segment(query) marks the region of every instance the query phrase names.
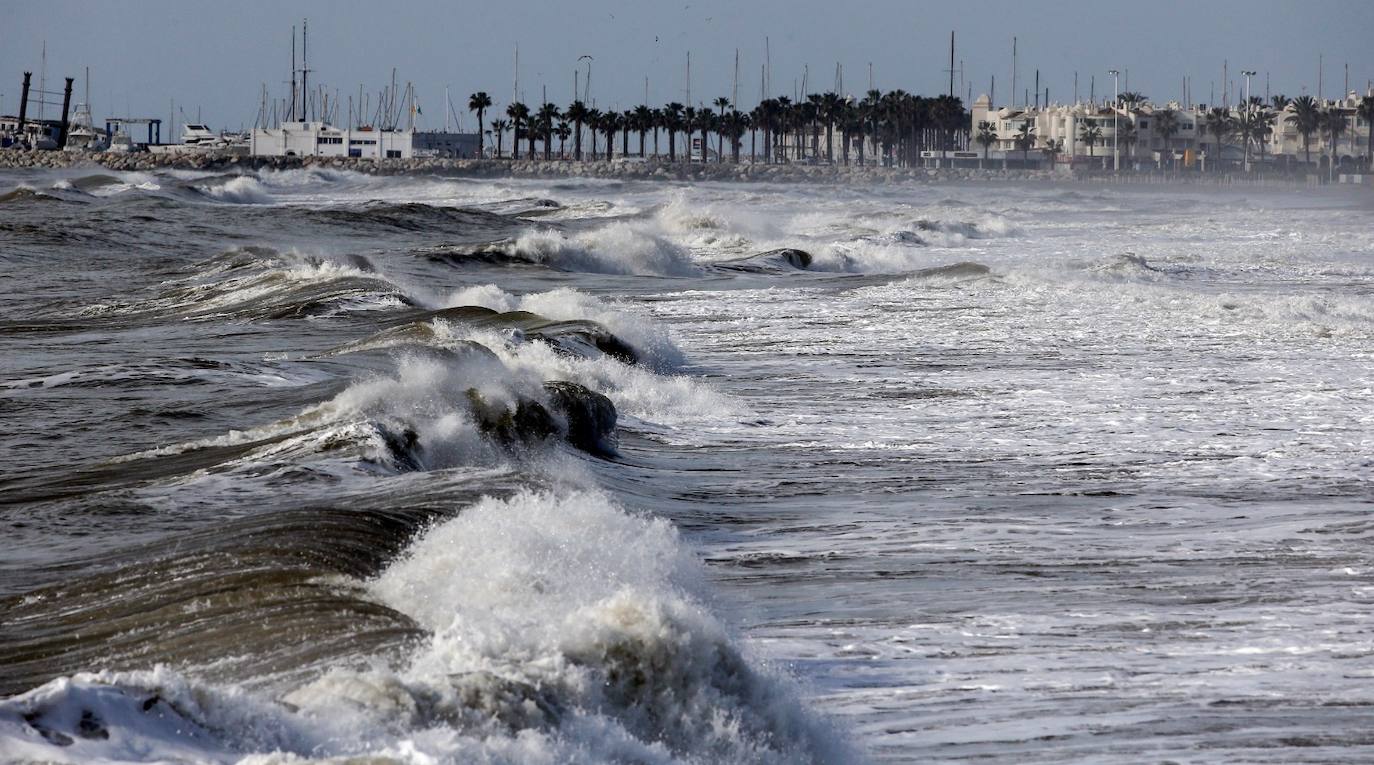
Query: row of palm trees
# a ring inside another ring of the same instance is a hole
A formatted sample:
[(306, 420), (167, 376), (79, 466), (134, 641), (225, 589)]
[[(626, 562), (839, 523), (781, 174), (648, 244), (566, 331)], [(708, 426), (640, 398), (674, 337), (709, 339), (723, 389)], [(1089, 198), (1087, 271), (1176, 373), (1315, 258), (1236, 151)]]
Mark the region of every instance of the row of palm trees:
[[(518, 157), (523, 140), (527, 158), (536, 158), (536, 143), (541, 143), (544, 160), (552, 158), (555, 138), (558, 142), (557, 157), (564, 158), (566, 141), (573, 139), (573, 160), (612, 159), (618, 135), (621, 156), (631, 156), (630, 135), (637, 134), (637, 155), (643, 157), (651, 135), (654, 155), (660, 155), (660, 134), (666, 137), (668, 161), (678, 161), (678, 137), (700, 136), (700, 149), (683, 151), (685, 161), (706, 161), (711, 135), (715, 136), (716, 156), (723, 162), (727, 148), (734, 163), (740, 162), (744, 135), (749, 134), (749, 156), (770, 161), (836, 161), (834, 134), (840, 133), (840, 161), (850, 165), (852, 149), (859, 164), (866, 164), (870, 147), (882, 163), (903, 166), (915, 165), (922, 151), (947, 151), (968, 146), (970, 117), (959, 98), (951, 96), (921, 97), (899, 90), (887, 91), (871, 90), (860, 100), (830, 92), (810, 95), (797, 101), (784, 97), (765, 99), (750, 111), (741, 111), (724, 95), (696, 108), (675, 101), (654, 109), (645, 103), (622, 112), (595, 110), (578, 99), (564, 109), (547, 102), (534, 109), (518, 101), (507, 105), (504, 116), (485, 122), (494, 101), (485, 91), (471, 94), (468, 104), (486, 130), (479, 131), (479, 155), (485, 155), (485, 136), (494, 138), (496, 156), (502, 156), (505, 133), (513, 132), (512, 158)], [(584, 154), (583, 133), (590, 137), (590, 151)]]
[[(1235, 109), (1215, 107), (1206, 112), (1200, 124), (1203, 134), (1214, 138), (1218, 158), (1229, 141), (1240, 140), (1248, 162), (1252, 145), (1258, 148), (1263, 159), (1268, 140), (1277, 128), (1280, 119), (1292, 124), (1303, 140), (1305, 162), (1311, 164), (1311, 140), (1314, 135), (1325, 136), (1334, 165), (1338, 141), (1350, 127), (1348, 114), (1332, 107), (1324, 107), (1310, 94), (1291, 99), (1283, 95), (1274, 95), (1268, 102), (1255, 96)], [(1181, 130), (1178, 112), (1172, 108), (1151, 112), (1154, 134), (1162, 138), (1166, 149)], [(1077, 138), (1089, 148), (1089, 156), (1094, 156), (1094, 146), (1106, 143), (1101, 127), (1091, 121), (1080, 124)], [(1012, 140), (1025, 159), (1035, 146), (1034, 124), (1027, 119)], [(1138, 136), (1132, 120), (1121, 120), (1117, 126), (1117, 140), (1125, 147), (1127, 159), (1131, 158)], [(986, 122), (979, 125), (973, 139), (983, 147), (985, 160), (990, 146), (998, 140), (994, 126)], [(1364, 96), (1354, 114), (1367, 124), (1374, 125), (1374, 97)], [(1120, 98), (1121, 108), (1133, 111), (1146, 101), (1145, 96), (1133, 93), (1123, 93)], [(1062, 142), (1046, 137), (1042, 150), (1054, 156), (1063, 150)], [(1374, 158), (1374, 130), (1370, 130), (1368, 155)]]

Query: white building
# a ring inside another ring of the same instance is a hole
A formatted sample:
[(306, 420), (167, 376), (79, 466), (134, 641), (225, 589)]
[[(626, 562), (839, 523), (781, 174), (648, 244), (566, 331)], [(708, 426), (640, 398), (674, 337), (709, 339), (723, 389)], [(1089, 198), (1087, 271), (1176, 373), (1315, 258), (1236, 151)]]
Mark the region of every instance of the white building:
[(476, 157), (478, 138), (476, 134), (436, 132), (420, 132), (412, 130), (381, 130), (368, 127), (352, 129), (338, 128), (324, 122), (286, 122), (275, 128), (257, 128), (252, 131), (250, 153), (255, 156), (310, 156), (366, 158), (370, 159), (428, 157)]
[[(1346, 122), (1345, 133), (1338, 138), (1335, 153), (1339, 161), (1346, 162), (1369, 157), (1369, 137), (1371, 129), (1370, 123), (1358, 117), (1356, 111), (1363, 97), (1351, 90), (1343, 99), (1321, 101), (1321, 107), (1325, 110), (1335, 110), (1342, 115)], [(1291, 104), (1279, 114), (1265, 149), (1269, 154), (1305, 158), (1303, 139), (1291, 117), (1295, 112)], [(1320, 129), (1310, 135), (1308, 147), (1314, 162), (1320, 157), (1329, 157), (1333, 153), (1328, 134)], [(1367, 95), (1374, 96), (1373, 92)]]
[[(1201, 157), (1240, 162), (1246, 152), (1240, 135), (1228, 135), (1219, 144), (1216, 136), (1206, 130), (1208, 109), (1203, 105), (1188, 109), (1175, 102), (1160, 106), (1147, 103), (1130, 108), (1115, 108), (1109, 105), (1085, 104), (993, 108), (987, 95), (981, 96), (971, 107), (973, 146), (982, 151), (976, 139), (983, 124), (989, 125), (996, 137), (988, 152), (1020, 160), (1022, 153), (1015, 140), (1028, 121), (1034, 138), (1028, 158), (1037, 161), (1047, 160), (1046, 148), (1052, 140), (1059, 148), (1058, 163), (1106, 164), (1113, 155), (1114, 142), (1119, 144), (1122, 166)], [(1361, 97), (1352, 91), (1345, 99), (1321, 102), (1322, 110), (1336, 110), (1347, 119), (1347, 127), (1335, 150), (1341, 161), (1360, 161), (1369, 156), (1368, 141), (1370, 125), (1355, 114)], [(1262, 156), (1300, 160), (1304, 158), (1302, 139), (1291, 119), (1292, 106), (1275, 115), (1272, 132), (1265, 142), (1254, 141), (1249, 149), (1252, 161)], [(1309, 137), (1312, 160), (1332, 154), (1325, 133), (1319, 130)], [(1156, 129), (1160, 112), (1171, 111), (1177, 130), (1167, 139)], [(1084, 138), (1090, 134), (1098, 137), (1091, 145)], [(1238, 117), (1240, 109), (1232, 108), (1231, 114)]]

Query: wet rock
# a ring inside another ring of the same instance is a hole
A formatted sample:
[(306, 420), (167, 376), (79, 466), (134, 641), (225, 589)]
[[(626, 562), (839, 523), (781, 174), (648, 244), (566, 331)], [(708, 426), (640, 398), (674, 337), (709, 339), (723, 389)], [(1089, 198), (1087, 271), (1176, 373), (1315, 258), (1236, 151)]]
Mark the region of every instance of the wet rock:
[(110, 734), (103, 723), (92, 710), (87, 709), (83, 711), (77, 727), (77, 734), (83, 738), (95, 740), (103, 740), (108, 739)]
[(56, 746), (71, 746), (74, 742), (73, 738), (45, 724), (40, 714), (35, 712), (24, 715), (25, 723), (38, 732), (48, 742)]
[(518, 400), (514, 408), (489, 402), (476, 388), (470, 388), (466, 392), (470, 409), (482, 433), (504, 446), (528, 445), (545, 439), (559, 432), (557, 424), (546, 408), (540, 403), (527, 399)]
[(550, 398), (550, 405), (567, 419), (567, 431), (564, 436), (572, 445), (594, 454), (613, 455), (617, 452), (616, 433), (617, 413), (613, 403), (605, 396), (576, 383), (564, 381), (554, 381), (543, 384)]

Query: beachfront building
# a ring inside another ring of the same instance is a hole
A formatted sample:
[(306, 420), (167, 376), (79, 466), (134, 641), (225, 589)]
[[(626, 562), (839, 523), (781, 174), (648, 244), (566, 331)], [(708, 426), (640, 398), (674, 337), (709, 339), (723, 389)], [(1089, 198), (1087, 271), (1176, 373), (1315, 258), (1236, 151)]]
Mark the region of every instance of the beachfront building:
[(250, 153), (254, 156), (313, 156), (381, 159), (388, 158), (406, 159), (418, 157), (476, 157), (479, 137), (475, 134), (405, 130), (383, 130), (367, 127), (349, 129), (339, 128), (322, 121), (283, 122), (278, 128), (255, 128), (251, 134)]
[[(1174, 101), (1164, 105), (1144, 103), (1114, 109), (1110, 104), (1083, 103), (994, 108), (985, 94), (973, 103), (971, 112), (973, 135), (977, 136), (983, 123), (989, 125), (996, 138), (989, 148), (989, 157), (1019, 159), (1024, 156), (1017, 138), (1028, 123), (1034, 140), (1026, 159), (1040, 166), (1049, 163), (1051, 153), (1046, 151), (1052, 140), (1059, 149), (1054, 158), (1058, 163), (1110, 166), (1115, 142), (1119, 145), (1122, 167), (1157, 165), (1171, 161), (1241, 163), (1246, 155), (1243, 137), (1233, 132), (1219, 138), (1207, 129), (1209, 108), (1204, 104), (1188, 108)], [(1362, 96), (1351, 91), (1344, 99), (1320, 101), (1319, 109), (1341, 115), (1347, 128), (1338, 136), (1335, 154), (1341, 164), (1368, 162), (1370, 125), (1356, 114)], [(1269, 137), (1250, 142), (1250, 161), (1292, 162), (1304, 160), (1303, 138), (1292, 118), (1295, 109), (1291, 104), (1275, 115)], [(1320, 129), (1309, 135), (1310, 154), (1314, 162), (1332, 155), (1328, 134)], [(1159, 130), (1161, 112), (1170, 111), (1175, 130), (1167, 135)], [(1236, 107), (1229, 110), (1237, 118), (1243, 109)]]
[[(1199, 152), (1205, 149), (1201, 111), (1185, 109), (1174, 102), (1161, 107), (1145, 104), (1132, 108), (1113, 109), (1110, 105), (1092, 103), (1054, 104), (1044, 107), (1005, 107), (993, 110), (989, 96), (984, 95), (974, 102), (971, 112), (974, 136), (986, 122), (992, 129), (996, 139), (989, 147), (990, 151), (1014, 158), (1022, 155), (1018, 137), (1028, 123), (1034, 140), (1028, 156), (1041, 155), (1044, 162), (1051, 142), (1059, 150), (1055, 153), (1058, 163), (1108, 165), (1112, 160), (1114, 148), (1119, 151), (1123, 167), (1143, 163), (1153, 164), (1169, 153), (1182, 158), (1188, 151)], [(1157, 111), (1173, 110), (1176, 130), (1167, 136), (1157, 130)]]
[[(1361, 163), (1370, 157), (1369, 142), (1371, 127), (1369, 122), (1359, 117), (1357, 110), (1364, 97), (1351, 90), (1344, 98), (1319, 102), (1323, 111), (1330, 111), (1340, 115), (1345, 124), (1345, 131), (1337, 138), (1333, 153), (1329, 134), (1324, 130), (1318, 129), (1310, 135), (1308, 145), (1313, 161), (1335, 154), (1339, 164)], [(1306, 155), (1303, 138), (1293, 117), (1296, 113), (1294, 105), (1289, 103), (1279, 115), (1265, 148), (1268, 154), (1303, 159)], [(1367, 96), (1374, 97), (1373, 89)]]

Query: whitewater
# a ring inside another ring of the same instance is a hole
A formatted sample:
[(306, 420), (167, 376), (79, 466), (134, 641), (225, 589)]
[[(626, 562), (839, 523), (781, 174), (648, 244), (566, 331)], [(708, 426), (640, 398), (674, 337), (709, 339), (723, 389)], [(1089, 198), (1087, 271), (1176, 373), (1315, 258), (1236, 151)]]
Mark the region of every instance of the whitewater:
[(1271, 190), (992, 183), (821, 185), (373, 176), (337, 170), (109, 172), (77, 168), (0, 174), (0, 762), (350, 763), (1374, 762), (1374, 520), (1374, 196), (1360, 189)]

